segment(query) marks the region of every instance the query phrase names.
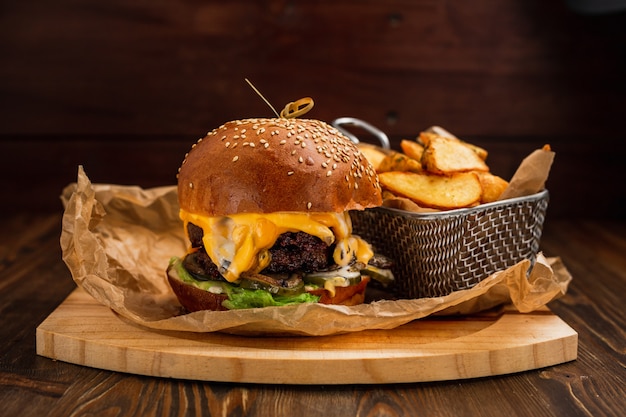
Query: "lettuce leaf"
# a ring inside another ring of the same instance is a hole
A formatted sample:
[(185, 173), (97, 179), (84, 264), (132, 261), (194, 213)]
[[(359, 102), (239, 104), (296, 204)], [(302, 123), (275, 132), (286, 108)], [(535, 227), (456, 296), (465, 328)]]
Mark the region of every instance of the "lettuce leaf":
[(228, 299), (223, 304), (225, 308), (232, 309), (257, 308), (275, 306), (280, 306), (304, 303), (317, 303), (320, 297), (306, 292), (301, 293), (293, 296), (275, 295), (263, 290), (255, 290), (245, 289), (228, 283), (217, 281), (201, 281), (194, 278), (184, 267), (180, 258), (174, 257), (170, 259), (170, 265), (174, 268), (180, 279), (184, 282), (195, 286), (204, 290), (217, 290), (228, 295)]
[(320, 297), (304, 292), (295, 296), (289, 296), (273, 295), (267, 291), (259, 290), (251, 290), (234, 287), (231, 287), (227, 293), (230, 298), (222, 304), (229, 309), (254, 308), (276, 306), (280, 306), (304, 303), (314, 303), (318, 301)]

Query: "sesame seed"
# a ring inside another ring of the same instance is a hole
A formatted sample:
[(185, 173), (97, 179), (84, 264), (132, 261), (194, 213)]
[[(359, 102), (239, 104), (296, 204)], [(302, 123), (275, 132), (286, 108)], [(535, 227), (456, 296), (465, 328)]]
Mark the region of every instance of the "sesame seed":
[(266, 149), (270, 146), (269, 143), (264, 143), (263, 145), (265, 149), (266, 147)]
[(189, 184), (189, 188), (192, 189), (194, 188), (193, 184), (191, 181)]
[(289, 176), (293, 175), (294, 173), (294, 171), (288, 171), (287, 174)]
[(332, 171), (329, 170), (326, 175), (328, 177), (332, 175)]
[(286, 140), (282, 140), (278, 143), (281, 145), (282, 145), (286, 144)]
[(313, 203), (309, 202), (307, 204), (307, 209), (309, 209), (310, 210), (312, 206), (312, 204)]
[(229, 147), (231, 143), (230, 142), (226, 142), (225, 145), (226, 149), (227, 148)]
[(249, 144), (250, 147), (254, 148), (256, 146), (255, 143), (251, 142)]
[(295, 155), (296, 154), (296, 150), (292, 150), (291, 155)]
[(303, 163), (304, 161), (303, 157), (300, 156), (298, 159), (299, 164), (300, 163)]
[(234, 156), (232, 160), (232, 162), (234, 162), (238, 161), (239, 157), (240, 156)]

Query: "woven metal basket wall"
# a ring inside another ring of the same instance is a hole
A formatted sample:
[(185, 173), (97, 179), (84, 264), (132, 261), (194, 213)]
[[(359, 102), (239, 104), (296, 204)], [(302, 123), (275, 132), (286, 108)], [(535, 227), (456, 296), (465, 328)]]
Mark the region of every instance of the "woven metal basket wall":
[(548, 190), (535, 195), (482, 205), (473, 208), (431, 213), (413, 213), (384, 207), (351, 212), (354, 233), (369, 241), (376, 251), (394, 260), (394, 271), (398, 293), (407, 298), (417, 298), (443, 296), (457, 290), (469, 289), (495, 272), (509, 267), (524, 259), (535, 260), (537, 254), (549, 198)]

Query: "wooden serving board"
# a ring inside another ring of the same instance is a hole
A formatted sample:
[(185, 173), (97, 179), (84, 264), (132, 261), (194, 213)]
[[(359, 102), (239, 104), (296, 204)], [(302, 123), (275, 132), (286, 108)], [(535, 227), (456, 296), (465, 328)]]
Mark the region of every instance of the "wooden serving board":
[(195, 380), (252, 383), (307, 384), (374, 384), (450, 380), (498, 375), (540, 368), (574, 360), (577, 356), (577, 333), (548, 309), (522, 315), (510, 308), (494, 313), (451, 318), (429, 318), (415, 321), (392, 330), (372, 330), (333, 336), (311, 337), (251, 337), (214, 333), (199, 333), (150, 330), (123, 320), (108, 308), (100, 304), (82, 290), (77, 289), (36, 329), (37, 354), (54, 359), (96, 368), (135, 374)]

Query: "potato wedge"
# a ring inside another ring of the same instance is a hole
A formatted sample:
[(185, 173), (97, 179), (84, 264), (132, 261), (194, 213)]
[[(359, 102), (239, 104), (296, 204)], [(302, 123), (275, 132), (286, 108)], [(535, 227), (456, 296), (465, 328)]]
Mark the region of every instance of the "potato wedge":
[(448, 137), (453, 139), (460, 140), (460, 139), (453, 134), (447, 130), (439, 126), (435, 126), (428, 127), (425, 132), (434, 134), (438, 136)]
[(477, 175), (473, 172), (461, 173), (456, 173), (448, 176), (425, 173), (415, 173), (394, 171), (379, 174), (379, 179), (382, 186), (393, 193), (410, 199), (420, 206), (446, 210), (458, 208), (470, 207), (479, 204), (482, 193), (482, 188)]
[(486, 150), (476, 145), (464, 141), (460, 141), (474, 151), (478, 156), (478, 157), (484, 161), (487, 159), (488, 153)]
[(380, 163), (377, 172), (401, 171), (412, 172), (419, 172), (423, 171), (422, 165), (419, 161), (409, 157), (401, 152), (391, 151)]
[(439, 136), (434, 136), (429, 138), (429, 142), (425, 147), (421, 162), (425, 170), (437, 174), (448, 174), (456, 172), (481, 171), (488, 172), (489, 168), (483, 159), (478, 156), (474, 150), (461, 141), (453, 140), (455, 139)]
[(487, 150), (478, 146), (462, 140), (455, 136), (449, 132), (442, 128), (437, 126), (434, 126), (420, 133), (417, 140), (425, 145), (429, 143), (431, 138), (439, 136), (458, 141), (464, 144), (473, 150), (483, 161), (487, 158), (488, 154)]
[(365, 157), (372, 165), (375, 170), (378, 171), (378, 168), (383, 159), (385, 159), (386, 155), (383, 151), (372, 145), (366, 144), (359, 144), (358, 147), (361, 152)]
[(421, 161), (422, 156), (424, 148), (421, 144), (413, 140), (403, 139), (400, 144), (402, 150), (405, 155), (418, 161)]
[(425, 147), (428, 146), (432, 138), (441, 136), (433, 132), (427, 131), (423, 131), (421, 132), (420, 132), (418, 137), (416, 140), (420, 143)]
[(502, 193), (508, 185), (508, 181), (500, 177), (489, 172), (477, 172), (476, 173), (478, 177), (481, 184), (483, 190), (482, 195), (480, 200), (481, 204), (497, 201)]

